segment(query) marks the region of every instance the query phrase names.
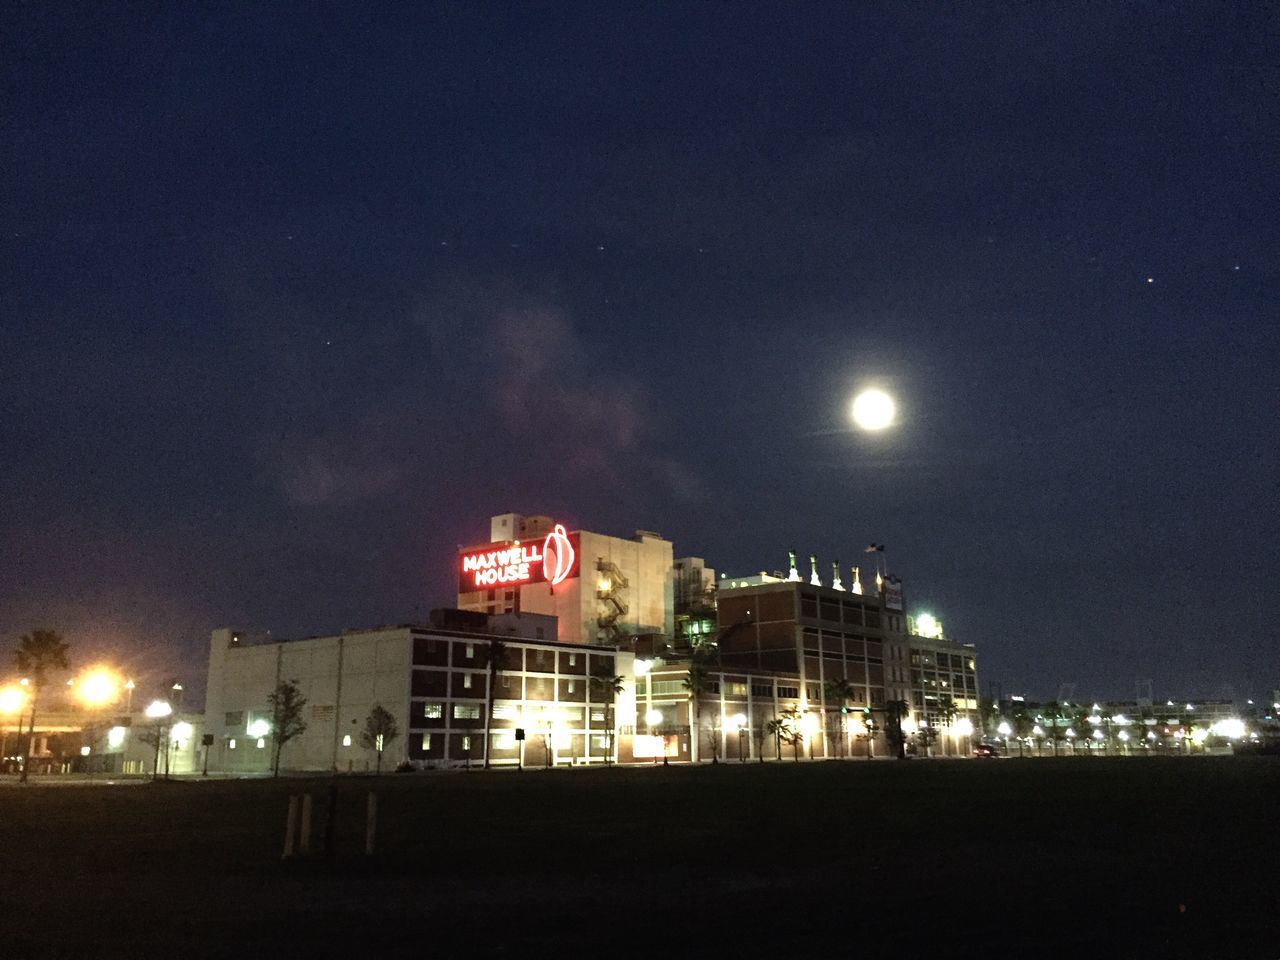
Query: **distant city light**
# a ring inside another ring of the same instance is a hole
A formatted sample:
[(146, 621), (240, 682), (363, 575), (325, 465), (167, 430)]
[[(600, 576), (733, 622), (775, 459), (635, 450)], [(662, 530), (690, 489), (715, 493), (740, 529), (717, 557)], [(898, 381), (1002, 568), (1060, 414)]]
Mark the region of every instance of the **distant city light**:
[(1216, 722), (1211, 726), (1211, 731), (1214, 735), (1231, 739), (1240, 739), (1246, 736), (1246, 730), (1244, 722), (1237, 718), (1227, 718)]
[(926, 612), (919, 615), (916, 619), (917, 634), (922, 637), (933, 639), (940, 639), (942, 632), (942, 624), (931, 614)]

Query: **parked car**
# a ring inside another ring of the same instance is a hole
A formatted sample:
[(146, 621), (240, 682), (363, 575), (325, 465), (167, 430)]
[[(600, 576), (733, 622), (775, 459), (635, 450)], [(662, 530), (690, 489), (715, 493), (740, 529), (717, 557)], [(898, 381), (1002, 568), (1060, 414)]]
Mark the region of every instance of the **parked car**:
[(999, 747), (993, 744), (985, 743), (979, 743), (974, 748), (973, 753), (975, 757), (984, 758), (982, 757), (994, 758), (998, 758), (1001, 754)]

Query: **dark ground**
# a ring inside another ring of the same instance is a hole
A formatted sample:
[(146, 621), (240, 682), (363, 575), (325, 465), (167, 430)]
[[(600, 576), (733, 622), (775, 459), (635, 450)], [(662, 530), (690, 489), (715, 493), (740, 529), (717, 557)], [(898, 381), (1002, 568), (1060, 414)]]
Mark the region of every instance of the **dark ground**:
[[(339, 780), (338, 854), (333, 862), (280, 862), (287, 796), (309, 790), (322, 802), (328, 787), (323, 780), (177, 782), (124, 787), (5, 787), (0, 790), (1, 905), (0, 957), (524, 956), (827, 956), (1261, 958), (1280, 958), (1277, 813), (1280, 762), (1269, 758), (1081, 759), (1023, 761), (723, 764), (717, 767), (434, 774)], [(380, 793), (379, 856), (362, 858), (364, 796), (371, 787)]]

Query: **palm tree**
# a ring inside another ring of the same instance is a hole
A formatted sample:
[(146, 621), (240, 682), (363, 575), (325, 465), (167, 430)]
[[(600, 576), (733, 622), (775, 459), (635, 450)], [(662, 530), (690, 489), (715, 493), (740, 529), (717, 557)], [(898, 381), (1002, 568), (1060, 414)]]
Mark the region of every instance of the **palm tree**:
[(1024, 740), (1033, 732), (1034, 723), (1024, 708), (1020, 708), (1012, 715), (1012, 724), (1015, 736), (1018, 740), (1019, 750), (1019, 757), (1023, 757), (1023, 748)]
[(800, 712), (794, 707), (790, 707), (783, 711), (781, 716), (782, 732), (782, 739), (790, 743), (793, 747), (793, 759), (798, 763), (799, 755), (799, 748), (803, 738)]
[(839, 709), (839, 726), (841, 749), (842, 755), (845, 750), (846, 711), (849, 701), (853, 698), (854, 690), (847, 678), (840, 677), (827, 680), (823, 686), (824, 700), (828, 705), (833, 704)]
[[(712, 682), (708, 671), (700, 655), (695, 654), (690, 661), (687, 678), (682, 682), (690, 697), (692, 720), (692, 732), (695, 743), (700, 742), (700, 712), (699, 697), (712, 689)], [(712, 743), (712, 764), (718, 763), (719, 743)], [(715, 739), (715, 731), (711, 738)]]
[(1062, 715), (1062, 709), (1060, 704), (1055, 701), (1046, 705), (1043, 711), (1043, 719), (1047, 726), (1053, 754), (1055, 758), (1059, 756), (1058, 745), (1058, 723)]
[(20, 638), (15, 660), (18, 670), (29, 677), (32, 690), (28, 727), (29, 735), (23, 754), (20, 781), (27, 782), (28, 776), (31, 746), (34, 740), (37, 706), (41, 692), (48, 681), (49, 673), (54, 670), (70, 670), (67, 657), (68, 645), (58, 633), (52, 630), (37, 629)]
[(614, 706), (617, 696), (624, 691), (624, 677), (614, 674), (612, 663), (602, 664), (591, 675), (590, 684), (593, 691), (599, 692), (605, 703), (605, 714), (608, 748), (606, 756), (606, 765), (611, 765), (614, 747)]
[(1080, 741), (1084, 743), (1087, 756), (1091, 747), (1091, 729), (1092, 725), (1089, 721), (1091, 714), (1089, 710), (1081, 707), (1075, 711), (1072, 718), (1073, 722), (1076, 726)]
[(502, 640), (494, 639), (489, 641), (488, 658), (488, 679), (486, 691), (486, 709), (484, 727), (484, 740), (483, 769), (490, 769), (491, 736), (490, 730), (492, 723), (493, 705), (495, 697), (496, 679), (501, 670), (506, 651), (506, 645)]
[(902, 721), (909, 713), (910, 708), (906, 700), (892, 700), (885, 703), (886, 721), (886, 728), (890, 741), (896, 752), (898, 759), (905, 759), (905, 738), (902, 728)]
[(775, 739), (775, 749), (777, 758), (781, 760), (781, 744), (786, 734), (786, 722), (780, 718), (776, 717), (767, 721), (764, 728), (767, 734), (771, 736)]

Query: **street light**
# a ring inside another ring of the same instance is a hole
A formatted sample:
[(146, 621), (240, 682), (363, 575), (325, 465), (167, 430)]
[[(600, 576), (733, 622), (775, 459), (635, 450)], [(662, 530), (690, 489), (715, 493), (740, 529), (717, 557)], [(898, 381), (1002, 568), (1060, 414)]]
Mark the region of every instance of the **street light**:
[(120, 678), (114, 671), (105, 667), (95, 667), (81, 677), (74, 687), (76, 696), (88, 707), (100, 707), (112, 704), (118, 700), (120, 688)]
[(739, 756), (740, 762), (744, 762), (743, 738), (748, 721), (746, 715), (742, 713), (736, 713), (732, 720), (738, 731), (739, 743)]

